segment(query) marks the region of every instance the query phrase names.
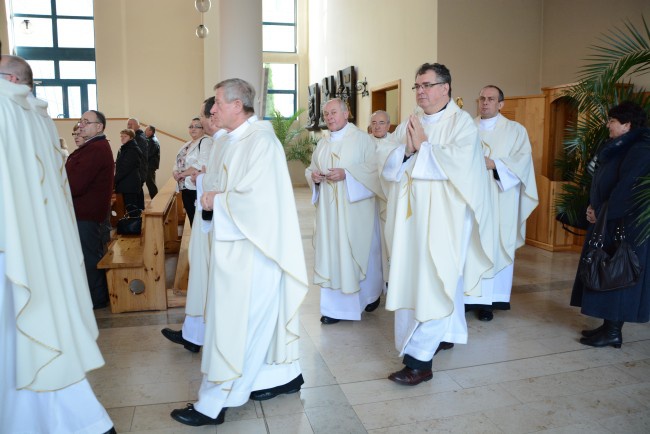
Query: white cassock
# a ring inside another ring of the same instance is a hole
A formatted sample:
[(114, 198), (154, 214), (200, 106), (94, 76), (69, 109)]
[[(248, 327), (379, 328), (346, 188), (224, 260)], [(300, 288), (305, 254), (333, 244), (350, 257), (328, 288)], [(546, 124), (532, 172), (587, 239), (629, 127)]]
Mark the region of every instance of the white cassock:
[(512, 285), (515, 251), (525, 243), (526, 220), (538, 204), (538, 199), (532, 157), (532, 150), (526, 129), (520, 124), (499, 115), (489, 119), (475, 119), (479, 129), (484, 154), (495, 162), (499, 180), (495, 179), (492, 171), (486, 171), (495, 214), (495, 226), (499, 236), (495, 246), (494, 263), (497, 271), (494, 277), (484, 278), (481, 282), (482, 289), (480, 297), (465, 296), (464, 301), (466, 305), (492, 305), (496, 308), (509, 309)]
[(222, 192), (215, 196), (206, 318), (206, 329), (201, 368), (204, 375), (195, 409), (214, 419), (223, 407), (232, 407), (244, 404), (252, 391), (286, 384), (300, 374), (298, 345), (299, 333), (298, 309), (308, 290), (303, 251), (294, 197), (283, 149), (276, 137), (270, 122), (249, 120), (225, 136), (214, 160), (220, 169), (203, 177), (203, 190)]
[[(378, 201), (379, 209), (380, 232), (381, 242), (382, 264), (382, 273), (384, 282), (388, 282), (389, 272), (388, 249), (385, 236), (386, 226), (386, 222), (387, 204), (384, 196)], [(373, 136), (377, 148), (391, 146), (387, 144), (395, 140), (392, 133), (388, 133), (382, 138), (377, 138)]]
[[(211, 222), (202, 221), (202, 208), (200, 198), (203, 192), (203, 173), (197, 177), (196, 183), (197, 197), (195, 217), (190, 235), (190, 242), (188, 250), (189, 274), (185, 309), (186, 315), (182, 328), (182, 335), (184, 339), (197, 345), (203, 345), (205, 333), (205, 322), (204, 318), (208, 284), (211, 237)], [(201, 147), (201, 163), (205, 159), (206, 172), (217, 170), (211, 162), (215, 155), (219, 145), (219, 139), (226, 134), (226, 130), (219, 130), (212, 137), (213, 141), (209, 148), (209, 154), (206, 158)]]
[(445, 109), (435, 114), (422, 116), (421, 121), (428, 139), (414, 156), (404, 161), (405, 145), (395, 145), (406, 142), (406, 121), (399, 126), (394, 134), (397, 141), (378, 148), (378, 161), (388, 202), (386, 241), (389, 249), (390, 269), (386, 309), (396, 311), (395, 324), (396, 347), (401, 354), (407, 354), (421, 361), (430, 361), (440, 342), (467, 343), (467, 331), (463, 303), (463, 294), (480, 292), (480, 278), (492, 268), (491, 254), (494, 238), (492, 231), (492, 215), (488, 199), (488, 188), (484, 172), (485, 165), (476, 126), (469, 115), (451, 100)]
[[(381, 240), (377, 194), (382, 195), (375, 160), (376, 145), (370, 136), (349, 122), (345, 127), (320, 139), (312, 157), (312, 162), (305, 172), (306, 178), (312, 190), (312, 202), (316, 207), (316, 220), (313, 238), (315, 252), (314, 283), (321, 286), (321, 314), (332, 318), (348, 320), (360, 320), (362, 312), (367, 305), (377, 300), (384, 287), (381, 258)], [(315, 169), (326, 174), (330, 168), (344, 168), (347, 176), (343, 181), (314, 183), (311, 176)]]
[(96, 398), (86, 378), (86, 372), (103, 366), (104, 362), (96, 342), (98, 331), (92, 307), (64, 161), (55, 127), (46, 110), (47, 104), (32, 97), (28, 87), (0, 79), (0, 222), (0, 433), (102, 433), (110, 430), (113, 425), (108, 415)]

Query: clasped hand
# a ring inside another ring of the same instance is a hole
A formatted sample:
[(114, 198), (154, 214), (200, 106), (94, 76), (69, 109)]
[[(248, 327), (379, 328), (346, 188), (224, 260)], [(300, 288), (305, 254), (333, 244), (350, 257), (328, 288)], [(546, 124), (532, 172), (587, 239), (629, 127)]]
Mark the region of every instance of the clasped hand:
[(411, 155), (416, 152), (420, 150), (421, 144), (427, 141), (427, 137), (424, 131), (424, 129), (418, 117), (414, 115), (409, 116), (409, 121), (407, 125), (406, 144), (406, 154)]
[(207, 191), (209, 192), (204, 192), (201, 196), (200, 200), (201, 206), (204, 210), (208, 211), (212, 211), (214, 206), (214, 199), (216, 195), (221, 193), (223, 192), (213, 191)]
[(314, 170), (311, 175), (313, 181), (317, 184), (323, 182), (321, 181), (338, 182), (344, 180), (346, 176), (345, 173), (345, 169), (339, 168), (330, 168), (326, 174), (317, 170)]

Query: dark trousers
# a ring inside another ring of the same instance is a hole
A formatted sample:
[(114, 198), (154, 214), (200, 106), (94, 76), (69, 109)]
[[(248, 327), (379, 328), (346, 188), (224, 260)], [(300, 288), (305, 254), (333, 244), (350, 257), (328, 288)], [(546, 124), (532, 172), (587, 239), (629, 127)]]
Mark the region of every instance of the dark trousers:
[(158, 189), (155, 182), (155, 171), (151, 171), (147, 173), (146, 184), (149, 194), (151, 199), (153, 199), (158, 192)]
[[(125, 209), (126, 212), (132, 212), (135, 210), (141, 210), (140, 203), (140, 197), (139, 193), (122, 193)], [(135, 216), (137, 214), (131, 214)]]
[(196, 208), (195, 203), (197, 199), (197, 194), (196, 190), (186, 189), (181, 190), (181, 191), (184, 208), (189, 219), (191, 225), (192, 225)]
[(101, 223), (92, 221), (77, 221), (77, 225), (78, 229), (90, 293), (94, 308), (105, 307), (109, 301), (105, 269), (97, 269), (97, 264), (104, 255), (104, 248), (102, 240)]
[[(139, 192), (137, 194), (137, 203), (138, 209), (143, 210), (145, 209), (144, 190), (141, 188)], [(142, 185), (144, 186), (144, 182)]]

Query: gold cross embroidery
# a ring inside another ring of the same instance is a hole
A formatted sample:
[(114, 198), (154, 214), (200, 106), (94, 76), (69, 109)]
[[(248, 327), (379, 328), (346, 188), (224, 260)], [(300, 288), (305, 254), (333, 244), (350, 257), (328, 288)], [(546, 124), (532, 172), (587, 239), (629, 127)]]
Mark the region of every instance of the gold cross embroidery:
[(408, 172), (406, 172), (407, 180), (407, 181), (403, 187), (405, 191), (404, 190), (404, 195), (408, 196), (407, 197), (407, 209), (406, 220), (407, 220), (412, 216), (412, 212), (411, 197), (412, 195), (414, 198), (414, 194), (412, 190), (413, 183), (413, 179)]

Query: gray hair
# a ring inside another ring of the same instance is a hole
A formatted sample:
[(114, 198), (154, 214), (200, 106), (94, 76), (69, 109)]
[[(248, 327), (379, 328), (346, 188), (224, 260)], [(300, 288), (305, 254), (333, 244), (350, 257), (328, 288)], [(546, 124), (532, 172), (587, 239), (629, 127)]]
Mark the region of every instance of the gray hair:
[(215, 85), (214, 90), (221, 88), (223, 89), (223, 94), (226, 102), (232, 102), (239, 99), (242, 103), (244, 111), (252, 114), (256, 111), (254, 110), (255, 88), (244, 80), (235, 78), (222, 81)]
[(329, 104), (331, 102), (338, 102), (340, 108), (342, 112), (349, 112), (349, 109), (347, 103), (345, 102), (340, 98), (333, 98), (326, 102), (325, 104)]
[(371, 114), (371, 121), (373, 117), (378, 114), (382, 114), (386, 116), (388, 122), (390, 125), (390, 117), (388, 113), (386, 111), (382, 110), (377, 110)]

